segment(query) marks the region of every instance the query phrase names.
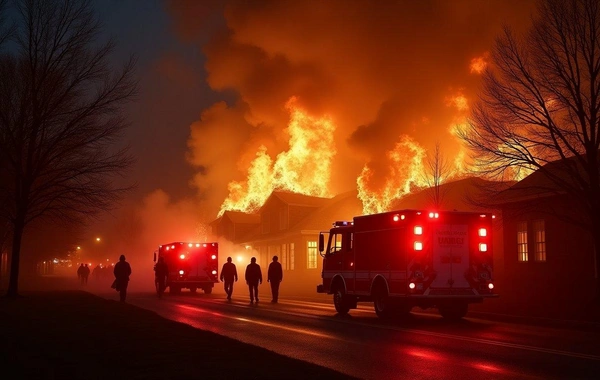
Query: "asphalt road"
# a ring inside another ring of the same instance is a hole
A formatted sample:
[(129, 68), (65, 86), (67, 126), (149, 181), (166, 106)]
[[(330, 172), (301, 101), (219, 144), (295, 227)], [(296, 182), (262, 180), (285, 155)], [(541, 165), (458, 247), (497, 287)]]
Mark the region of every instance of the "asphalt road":
[[(451, 323), (432, 313), (414, 311), (407, 319), (396, 321), (384, 321), (376, 317), (370, 304), (361, 305), (348, 316), (340, 316), (335, 313), (329, 296), (301, 297), (283, 297), (278, 304), (269, 304), (270, 297), (264, 297), (258, 305), (250, 305), (246, 297), (241, 295), (228, 302), (221, 293), (166, 295), (160, 300), (151, 292), (131, 292), (128, 297), (128, 303), (153, 311), (164, 317), (274, 351), (292, 357), (327, 367), (343, 373), (365, 379), (400, 378), (454, 379), (507, 379), (530, 378), (559, 379), (595, 379), (600, 370), (600, 330), (575, 328), (568, 326), (546, 326), (505, 322), (498, 318), (494, 320), (475, 318), (470, 315), (462, 321)], [(108, 298), (115, 298), (114, 293), (101, 293)]]

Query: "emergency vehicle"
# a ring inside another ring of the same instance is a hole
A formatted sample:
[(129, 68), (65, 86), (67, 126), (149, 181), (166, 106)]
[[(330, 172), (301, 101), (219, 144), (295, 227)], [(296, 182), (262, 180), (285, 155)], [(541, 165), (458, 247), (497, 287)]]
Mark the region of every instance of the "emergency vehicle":
[[(380, 317), (398, 316), (409, 313), (413, 307), (436, 308), (445, 319), (459, 319), (465, 316), (470, 303), (480, 303), (485, 298), (496, 297), (492, 275), (492, 214), (454, 211), (430, 212), (419, 210), (402, 210), (354, 217), (352, 221), (335, 222), (330, 230), (319, 234), (319, 250), (323, 258), (322, 283), (316, 287), (318, 293), (332, 294), (335, 308), (338, 313), (344, 314), (357, 307), (357, 302), (373, 302), (376, 314)], [(329, 234), (327, 248), (324, 253), (325, 234)]]
[(200, 288), (207, 294), (211, 293), (215, 283), (218, 283), (218, 243), (200, 243), (175, 242), (167, 244), (160, 245), (157, 251), (154, 252), (154, 262), (156, 262), (159, 256), (163, 258), (168, 267), (169, 273), (167, 280), (166, 285), (171, 293), (179, 293), (181, 289), (186, 288), (193, 292)]

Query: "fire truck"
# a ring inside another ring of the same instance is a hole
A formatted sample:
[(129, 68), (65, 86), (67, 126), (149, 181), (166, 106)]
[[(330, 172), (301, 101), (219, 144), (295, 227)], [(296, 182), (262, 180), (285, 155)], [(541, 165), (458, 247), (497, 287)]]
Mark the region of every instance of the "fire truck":
[(167, 265), (169, 272), (166, 284), (170, 293), (179, 293), (182, 289), (187, 288), (193, 293), (202, 288), (205, 294), (211, 293), (215, 283), (218, 283), (218, 243), (200, 243), (174, 242), (168, 244), (160, 245), (157, 251), (154, 252), (154, 261), (156, 262), (158, 257), (162, 257)]
[[(349, 310), (357, 308), (357, 302), (373, 302), (376, 314), (383, 318), (407, 315), (413, 307), (434, 308), (446, 319), (461, 319), (466, 315), (469, 303), (481, 303), (486, 298), (499, 297), (494, 291), (492, 272), (492, 214), (450, 211), (432, 212), (420, 210), (401, 210), (390, 212), (354, 217), (352, 221), (340, 221), (333, 223), (333, 228), (319, 234), (319, 250), (323, 258), (322, 283), (317, 286), (317, 293), (333, 294), (333, 301), (336, 311), (341, 314), (347, 314)], [(329, 234), (327, 248), (324, 250), (325, 235)]]

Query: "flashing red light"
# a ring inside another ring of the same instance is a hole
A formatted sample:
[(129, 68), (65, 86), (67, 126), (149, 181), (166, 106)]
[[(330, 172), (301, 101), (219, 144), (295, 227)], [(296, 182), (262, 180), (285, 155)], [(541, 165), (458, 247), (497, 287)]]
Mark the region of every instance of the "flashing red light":
[(215, 271), (214, 269), (211, 273), (214, 275), (218, 274), (217, 273), (216, 269)]
[(180, 257), (180, 259), (185, 259), (186, 256), (183, 254), (181, 254)]
[(393, 221), (396, 222), (400, 220), (400, 216), (397, 214), (393, 216)]
[(489, 283), (488, 286), (489, 289), (492, 290), (494, 289), (494, 287), (493, 283)]
[(214, 260), (218, 257), (217, 256), (213, 254), (211, 257), (212, 260)]
[(416, 284), (412, 282), (410, 283), (409, 284), (409, 289), (413, 290), (414, 289), (416, 288)]
[(485, 228), (479, 228), (478, 231), (478, 235), (481, 237), (486, 237), (487, 235), (487, 229)]
[(184, 270), (179, 270), (179, 275), (183, 275), (184, 274)]
[(479, 251), (482, 252), (486, 252), (487, 250), (487, 244), (485, 243), (480, 243), (479, 246)]
[(423, 233), (423, 231), (422, 226), (415, 226), (414, 229), (414, 234), (417, 235), (422, 235)]
[(429, 214), (429, 218), (439, 218), (439, 213), (435, 212), (430, 212)]
[(414, 244), (414, 249), (415, 251), (419, 251), (423, 250), (423, 243), (419, 241), (415, 241)]

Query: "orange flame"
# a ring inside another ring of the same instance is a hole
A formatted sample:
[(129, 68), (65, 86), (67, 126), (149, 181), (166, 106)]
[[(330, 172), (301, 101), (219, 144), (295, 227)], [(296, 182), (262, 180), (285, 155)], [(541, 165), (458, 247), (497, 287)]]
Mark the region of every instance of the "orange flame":
[(286, 107), (290, 113), (290, 120), (287, 130), (289, 134), (289, 150), (280, 153), (274, 163), (268, 154), (265, 147), (261, 146), (248, 171), (248, 177), (246, 181), (233, 181), (228, 184), (229, 196), (222, 204), (218, 216), (222, 216), (226, 209), (251, 213), (259, 209), (274, 190), (285, 190), (301, 194), (324, 197), (330, 196), (328, 189), (329, 185), (332, 160), (336, 153), (333, 135), (335, 128), (333, 121), (327, 116), (317, 118), (309, 116), (306, 111), (298, 107), (296, 98), (292, 97), (287, 103)]
[(425, 150), (408, 136), (401, 136), (401, 140), (392, 151), (387, 152), (386, 156), (388, 163), (388, 173), (386, 174), (382, 185), (378, 186), (372, 183), (376, 172), (368, 164), (364, 166), (362, 171), (357, 180), (358, 192), (358, 197), (363, 202), (363, 214), (369, 214), (387, 211), (389, 207), (394, 200), (399, 199), (411, 192), (413, 187), (422, 187), (426, 185), (422, 175), (424, 172), (423, 159), (425, 155)]

